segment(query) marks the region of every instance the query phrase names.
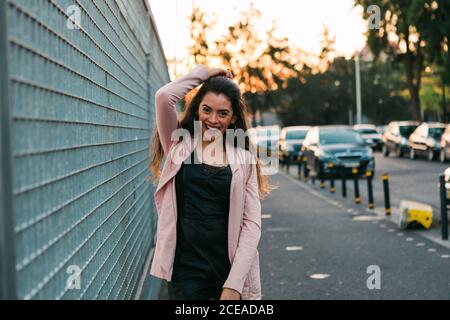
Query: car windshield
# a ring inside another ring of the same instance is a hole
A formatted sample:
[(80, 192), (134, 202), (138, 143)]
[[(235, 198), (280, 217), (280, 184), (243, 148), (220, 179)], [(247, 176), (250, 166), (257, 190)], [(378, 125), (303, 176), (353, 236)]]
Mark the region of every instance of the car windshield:
[(353, 131), (327, 131), (323, 132), (320, 132), (320, 144), (324, 145), (333, 144), (362, 144), (364, 143), (360, 135), (357, 133)]
[(372, 129), (358, 129), (355, 131), (357, 131), (361, 134), (378, 134), (378, 132), (376, 130)]
[(305, 139), (305, 138), (307, 131), (308, 130), (294, 130), (296, 131), (291, 130), (293, 131), (287, 131), (286, 134), (286, 140), (288, 140)]
[(410, 126), (400, 126), (400, 134), (404, 137), (408, 138), (413, 132), (417, 127), (417, 126), (412, 125)]
[(436, 139), (440, 139), (445, 129), (446, 128), (429, 128), (429, 136), (430, 136)]

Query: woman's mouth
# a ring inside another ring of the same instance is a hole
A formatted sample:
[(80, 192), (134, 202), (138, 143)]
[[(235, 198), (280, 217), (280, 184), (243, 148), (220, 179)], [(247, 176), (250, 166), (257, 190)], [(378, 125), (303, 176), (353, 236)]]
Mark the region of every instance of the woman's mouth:
[(217, 127), (205, 125), (206, 129), (209, 130), (219, 130), (219, 127)]

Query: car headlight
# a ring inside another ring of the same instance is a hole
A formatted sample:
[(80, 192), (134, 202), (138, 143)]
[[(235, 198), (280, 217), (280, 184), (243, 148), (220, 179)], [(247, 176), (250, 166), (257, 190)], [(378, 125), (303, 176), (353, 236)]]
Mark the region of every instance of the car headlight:
[(293, 146), (288, 144), (287, 146), (286, 144), (286, 151), (288, 152), (292, 152), (294, 150)]

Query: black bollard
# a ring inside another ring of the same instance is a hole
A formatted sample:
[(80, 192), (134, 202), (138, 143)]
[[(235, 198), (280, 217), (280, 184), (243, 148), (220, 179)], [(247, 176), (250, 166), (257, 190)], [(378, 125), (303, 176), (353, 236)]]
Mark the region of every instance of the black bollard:
[[(335, 185), (334, 178), (334, 174), (332, 171), (330, 174), (330, 191), (331, 193), (335, 193), (336, 190)], [(335, 164), (331, 163), (327, 166), (331, 169), (333, 169)]]
[(447, 191), (445, 185), (445, 179), (444, 175), (440, 175), (439, 179), (440, 181), (440, 189), (441, 211), (441, 234), (442, 240), (448, 240), (448, 217), (447, 219), (448, 212), (447, 207), (449, 200), (448, 202)]
[(391, 214), (390, 199), (389, 194), (389, 177), (387, 173), (386, 172), (383, 176), (383, 187), (384, 191), (385, 209), (385, 214), (386, 216), (390, 216)]
[(358, 175), (358, 169), (354, 168), (353, 167), (352, 172), (354, 176), (354, 198), (355, 204), (360, 204), (361, 202), (361, 200), (359, 190), (359, 183), (357, 173)]
[(370, 209), (374, 209), (374, 201), (373, 194), (372, 177), (372, 173), (371, 171), (367, 171), (366, 173), (368, 190), (368, 208)]
[(346, 182), (346, 177), (344, 172), (342, 175), (342, 195), (345, 199), (347, 197)]

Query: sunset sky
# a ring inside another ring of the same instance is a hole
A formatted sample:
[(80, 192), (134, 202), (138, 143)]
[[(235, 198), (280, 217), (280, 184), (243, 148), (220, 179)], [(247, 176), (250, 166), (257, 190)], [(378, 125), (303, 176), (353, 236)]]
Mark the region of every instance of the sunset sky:
[(320, 48), (320, 38), (324, 25), (328, 27), (331, 35), (336, 37), (335, 48), (338, 54), (349, 56), (364, 46), (365, 40), (364, 33), (367, 29), (366, 23), (362, 18), (362, 7), (353, 7), (353, 0), (252, 0), (149, 0), (150, 6), (155, 19), (166, 57), (172, 60), (176, 55), (177, 61), (186, 58), (188, 54), (187, 48), (189, 44), (189, 21), (188, 17), (192, 10), (193, 3), (205, 12), (208, 18), (217, 18), (212, 37), (216, 38), (225, 33), (228, 26), (236, 22), (240, 12), (248, 9), (251, 3), (262, 12), (257, 29), (263, 37), (272, 24), (273, 19), (277, 21), (277, 37), (287, 37), (292, 45), (311, 53), (317, 53)]

